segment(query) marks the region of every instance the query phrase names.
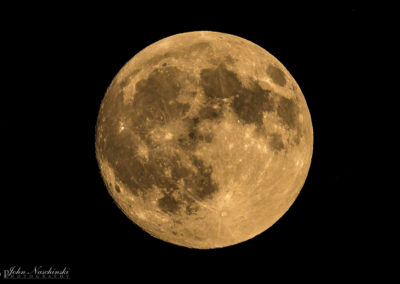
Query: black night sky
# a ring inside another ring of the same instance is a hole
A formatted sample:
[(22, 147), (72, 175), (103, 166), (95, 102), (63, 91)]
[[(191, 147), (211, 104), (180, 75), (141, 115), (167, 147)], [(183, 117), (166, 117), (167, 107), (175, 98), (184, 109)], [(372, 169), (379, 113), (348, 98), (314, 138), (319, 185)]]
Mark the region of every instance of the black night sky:
[[(360, 166), (366, 147), (359, 142), (363, 134), (361, 109), (367, 93), (360, 89), (365, 73), (365, 45), (370, 22), (361, 9), (345, 8), (298, 11), (270, 10), (262, 12), (260, 7), (198, 7), (194, 4), (178, 8), (157, 6), (149, 7), (78, 7), (42, 7), (9, 8), (10, 17), (2, 19), (5, 52), (2, 59), (8, 75), (3, 80), (1, 115), (2, 170), (0, 272), (13, 265), (27, 267), (36, 265), (70, 267), (72, 280), (127, 278), (140, 283), (138, 279), (161, 279), (170, 283), (206, 279), (246, 279), (247, 284), (257, 280), (265, 282), (274, 275), (284, 279), (297, 276), (314, 277), (316, 272), (333, 277), (355, 269), (354, 264), (371, 256), (364, 248), (366, 241), (362, 236), (366, 226), (363, 200), (369, 185), (361, 183)], [(298, 198), (288, 212), (269, 230), (249, 241), (230, 247), (208, 251), (188, 249), (163, 242), (150, 236), (124, 216), (107, 193), (96, 162), (94, 144), (95, 124), (100, 103), (110, 82), (122, 66), (139, 51), (155, 41), (177, 33), (196, 30), (212, 30), (241, 36), (263, 47), (281, 61), (297, 81), (308, 103), (314, 127), (314, 153), (308, 178)]]

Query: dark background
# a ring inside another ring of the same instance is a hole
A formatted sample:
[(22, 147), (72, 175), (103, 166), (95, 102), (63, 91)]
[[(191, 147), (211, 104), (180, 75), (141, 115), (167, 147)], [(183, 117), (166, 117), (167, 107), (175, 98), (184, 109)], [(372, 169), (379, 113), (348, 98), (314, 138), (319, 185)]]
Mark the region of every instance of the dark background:
[[(3, 68), (9, 74), (4, 77), (1, 108), (2, 164), (0, 271), (12, 265), (22, 266), (45, 265), (70, 267), (72, 279), (133, 278), (143, 276), (150, 281), (156, 277), (172, 283), (182, 279), (188, 282), (200, 279), (236, 279), (243, 275), (248, 282), (262, 274), (265, 279), (277, 274), (281, 279), (303, 275), (314, 278), (319, 273), (333, 277), (349, 271), (357, 273), (358, 264), (368, 264), (375, 248), (368, 237), (366, 216), (363, 199), (368, 193), (369, 183), (361, 182), (366, 148), (361, 142), (365, 138), (364, 125), (372, 126), (360, 112), (371, 95), (362, 88), (367, 70), (365, 60), (373, 21), (360, 9), (351, 7), (322, 9), (266, 9), (258, 6), (218, 7), (198, 3), (177, 7), (150, 3), (148, 7), (60, 7), (30, 7), (6, 9), (2, 13), (12, 15), (2, 19), (3, 39)], [(96, 119), (100, 104), (108, 86), (121, 67), (139, 51), (155, 41), (177, 33), (198, 30), (209, 30), (230, 33), (247, 39), (263, 47), (281, 61), (297, 81), (308, 103), (314, 128), (314, 152), (309, 174), (301, 193), (291, 208), (274, 226), (252, 240), (223, 249), (197, 250), (175, 246), (153, 238), (131, 222), (114, 204), (103, 183), (95, 157), (94, 140)]]

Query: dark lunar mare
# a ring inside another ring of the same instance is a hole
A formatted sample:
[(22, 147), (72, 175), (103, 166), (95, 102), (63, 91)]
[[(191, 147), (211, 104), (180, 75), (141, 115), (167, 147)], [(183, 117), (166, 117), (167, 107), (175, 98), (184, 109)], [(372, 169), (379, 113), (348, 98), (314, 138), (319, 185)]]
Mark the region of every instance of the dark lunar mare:
[(286, 80), (284, 72), (280, 69), (272, 65), (269, 65), (267, 69), (267, 74), (270, 76), (274, 83), (278, 85), (283, 87), (286, 83)]
[[(162, 196), (158, 201), (158, 206), (162, 211), (172, 214), (183, 208), (187, 215), (196, 214), (197, 208), (195, 199), (200, 200), (211, 198), (214, 193), (218, 191), (218, 185), (211, 179), (212, 168), (193, 155), (193, 150), (200, 141), (211, 142), (213, 137), (199, 133), (197, 126), (203, 119), (215, 119), (221, 116), (221, 112), (208, 107), (201, 110), (198, 117), (189, 119), (185, 115), (189, 109), (189, 105), (180, 103), (176, 100), (182, 87), (182, 82), (188, 79), (187, 74), (175, 67), (165, 66), (152, 71), (148, 77), (137, 82), (133, 104), (122, 104), (123, 98), (122, 86), (112, 85), (105, 99), (105, 107), (98, 118), (106, 117), (106, 121), (102, 123), (104, 137), (107, 137), (106, 141), (98, 141), (99, 152), (104, 153), (104, 157), (114, 170), (116, 179), (122, 182), (136, 196), (144, 196), (156, 187), (162, 189)], [(153, 141), (149, 133), (153, 128), (162, 126), (170, 122), (183, 120), (189, 130), (178, 139), (178, 143), (183, 151), (183, 154), (172, 154), (178, 151), (164, 152), (157, 149), (156, 145), (158, 141)], [(144, 141), (148, 149), (148, 156), (146, 160), (137, 154), (139, 146)], [(181, 198), (177, 198), (178, 180), (182, 180), (189, 191), (181, 193)], [(194, 166), (195, 170), (183, 166), (182, 155), (186, 155)], [(121, 118), (125, 118), (127, 131), (118, 131)], [(169, 168), (170, 173), (166, 174)], [(126, 84), (125, 80), (121, 84)]]
[[(158, 201), (159, 208), (166, 213), (173, 214), (183, 208), (187, 214), (195, 214), (197, 210), (195, 199), (200, 200), (211, 198), (218, 190), (218, 186), (212, 179), (212, 168), (192, 154), (199, 142), (212, 143), (213, 135), (201, 133), (198, 128), (199, 123), (205, 120), (217, 121), (222, 118), (223, 108), (228, 104), (242, 122), (246, 124), (255, 124), (259, 133), (266, 136), (263, 121), (263, 112), (276, 112), (284, 124), (293, 129), (297, 127), (297, 117), (298, 111), (296, 103), (291, 100), (263, 88), (256, 81), (245, 87), (240, 81), (235, 73), (227, 69), (224, 64), (220, 64), (213, 68), (203, 69), (200, 74), (200, 85), (208, 99), (206, 103), (199, 111), (196, 117), (190, 118), (186, 116), (190, 106), (176, 101), (182, 87), (182, 83), (190, 79), (189, 75), (175, 67), (166, 65), (152, 71), (148, 77), (137, 82), (133, 102), (129, 104), (124, 104), (122, 87), (128, 83), (123, 80), (119, 85), (113, 82), (108, 91), (103, 103), (104, 107), (100, 112), (99, 119), (106, 118), (102, 123), (105, 140), (98, 140), (96, 145), (98, 153), (103, 153), (105, 158), (114, 170), (116, 178), (124, 184), (135, 196), (144, 196), (155, 187), (162, 189), (162, 196)], [(174, 121), (182, 121), (188, 130), (177, 138), (177, 146), (182, 150), (180, 155), (178, 151), (160, 152), (156, 146), (159, 141), (153, 141), (149, 134), (151, 130)], [(284, 147), (280, 134), (269, 135), (270, 146), (277, 151), (281, 151)], [(144, 142), (148, 148), (148, 160), (138, 156), (138, 146)], [(185, 167), (182, 160), (182, 155), (186, 155), (196, 170)], [(179, 180), (183, 181), (185, 186), (185, 193), (177, 194)], [(119, 131), (119, 124), (121, 119), (125, 119), (127, 131)], [(170, 173), (166, 174), (166, 169), (170, 169)], [(229, 99), (227, 103), (224, 99)]]
[[(231, 107), (241, 121), (246, 124), (254, 124), (258, 133), (263, 136), (269, 138), (271, 148), (276, 151), (280, 151), (284, 149), (281, 134), (277, 133), (267, 134), (263, 122), (263, 112), (276, 112), (284, 125), (291, 129), (300, 129), (301, 127), (298, 121), (298, 116), (299, 110), (296, 102), (269, 90), (263, 89), (257, 81), (251, 81), (247, 87), (243, 85), (235, 73), (227, 69), (224, 64), (220, 64), (214, 68), (206, 68), (201, 71), (201, 79), (200, 83), (206, 96), (210, 99), (211, 103), (218, 103), (223, 98), (233, 98)], [(272, 78), (274, 82), (282, 86), (286, 84), (286, 80), (283, 71), (271, 65), (267, 68), (267, 72)], [(295, 144), (299, 142), (297, 135), (295, 141)]]
[(263, 132), (264, 128), (263, 123), (263, 111), (273, 111), (275, 106), (274, 101), (271, 96), (271, 91), (262, 89), (257, 82), (251, 82), (250, 86), (244, 87), (235, 73), (229, 70), (222, 64), (221, 64), (214, 68), (209, 68), (201, 70), (201, 81), (200, 83), (206, 95), (213, 101), (219, 98), (234, 98), (231, 106), (239, 119), (248, 124), (254, 123), (256, 126), (258, 131)]

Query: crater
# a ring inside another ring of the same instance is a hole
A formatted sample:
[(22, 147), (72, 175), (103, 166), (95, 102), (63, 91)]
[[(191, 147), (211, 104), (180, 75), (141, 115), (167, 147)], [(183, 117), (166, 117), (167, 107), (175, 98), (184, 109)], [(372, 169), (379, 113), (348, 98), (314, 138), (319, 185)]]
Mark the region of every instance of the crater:
[(119, 194), (121, 191), (118, 185), (116, 183), (115, 188), (115, 189)]
[(286, 85), (286, 80), (284, 72), (280, 69), (272, 65), (269, 65), (267, 69), (267, 74), (270, 76), (274, 83), (282, 87)]

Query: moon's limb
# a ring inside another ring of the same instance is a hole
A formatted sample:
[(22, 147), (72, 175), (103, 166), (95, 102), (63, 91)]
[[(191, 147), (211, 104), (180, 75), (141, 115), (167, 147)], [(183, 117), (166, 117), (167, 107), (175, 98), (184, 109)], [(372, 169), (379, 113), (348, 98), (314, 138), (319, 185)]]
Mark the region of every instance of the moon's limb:
[(259, 46), (236, 36), (211, 32), (192, 32), (173, 36), (159, 41), (140, 52), (122, 68), (111, 84), (102, 103), (96, 128), (96, 154), (104, 180), (110, 193), (118, 205), (131, 220), (155, 237), (182, 246), (198, 248), (209, 248), (222, 247), (242, 242), (259, 234), (274, 224), (289, 208), (299, 193), (305, 181), (311, 161), (313, 140), (311, 119), (306, 102), (295, 80), (279, 61)]

